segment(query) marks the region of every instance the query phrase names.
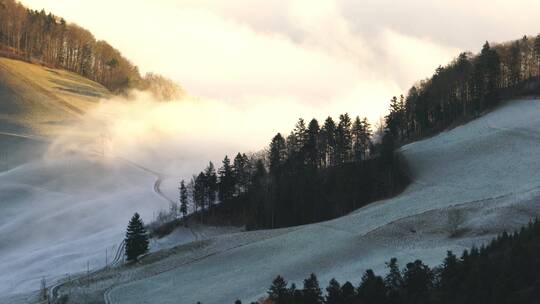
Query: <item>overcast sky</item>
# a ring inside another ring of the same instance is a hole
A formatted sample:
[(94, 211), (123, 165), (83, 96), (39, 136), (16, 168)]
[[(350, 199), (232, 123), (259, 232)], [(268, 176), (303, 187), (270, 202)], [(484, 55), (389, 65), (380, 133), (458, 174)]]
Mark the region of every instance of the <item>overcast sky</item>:
[[(477, 51), (485, 40), (504, 41), (540, 31), (540, 1), (454, 0), (302, 0), (280, 1), (256, 0), (146, 0), (22, 0), (24, 4), (36, 9), (43, 8), (91, 30), (98, 39), (107, 40), (144, 71), (152, 71), (160, 73), (177, 81), (192, 95), (217, 100), (242, 108), (258, 103), (272, 105), (284, 112), (283, 120), (301, 116), (323, 118), (327, 115), (336, 115), (343, 112), (375, 118), (385, 113), (389, 99), (394, 95), (406, 92), (415, 81), (428, 77), (438, 65), (446, 63), (463, 50)], [(287, 121), (287, 125), (293, 125), (295, 121)]]

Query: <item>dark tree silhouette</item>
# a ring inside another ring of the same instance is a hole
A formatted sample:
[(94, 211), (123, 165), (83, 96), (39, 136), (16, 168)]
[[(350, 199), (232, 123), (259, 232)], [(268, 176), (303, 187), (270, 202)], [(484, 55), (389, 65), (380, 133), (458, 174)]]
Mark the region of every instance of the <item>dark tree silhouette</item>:
[(277, 276), (272, 283), (272, 284), (268, 291), (269, 299), (273, 301), (273, 303), (278, 304), (286, 304), (289, 298), (289, 291), (287, 287), (287, 282), (281, 276)]
[(126, 233), (125, 240), (125, 254), (127, 261), (136, 261), (139, 256), (148, 252), (149, 246), (149, 240), (148, 235), (144, 227), (144, 224), (138, 213), (135, 213), (129, 222)]
[(362, 303), (369, 304), (380, 304), (388, 302), (387, 297), (387, 289), (383, 280), (380, 276), (376, 276), (373, 271), (369, 269), (364, 274), (362, 277), (361, 283), (358, 289), (357, 294)]
[(315, 274), (312, 273), (308, 278), (304, 280), (304, 286), (302, 291), (303, 299), (303, 303), (318, 304), (322, 304), (324, 299), (322, 295), (322, 292), (319, 286), (319, 283), (317, 278)]
[(219, 192), (218, 193), (218, 197), (220, 202), (230, 201), (233, 197), (235, 190), (235, 186), (234, 173), (228, 156), (225, 156), (222, 162), (222, 167), (218, 171), (218, 179), (219, 183), (218, 188)]
[(180, 208), (180, 212), (183, 216), (184, 217), (187, 215), (188, 211), (188, 192), (183, 179), (180, 184), (179, 190), (180, 192), (179, 196)]
[(328, 286), (326, 289), (327, 294), (325, 298), (325, 303), (330, 304), (343, 304), (344, 301), (341, 286), (337, 280), (333, 279), (331, 279)]

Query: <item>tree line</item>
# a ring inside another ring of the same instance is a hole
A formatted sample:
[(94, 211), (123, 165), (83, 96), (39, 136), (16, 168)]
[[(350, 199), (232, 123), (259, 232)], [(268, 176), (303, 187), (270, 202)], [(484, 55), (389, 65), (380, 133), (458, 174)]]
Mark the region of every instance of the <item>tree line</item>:
[(478, 116), (484, 111), (496, 105), (500, 99), (513, 97), (540, 92), (540, 35), (533, 38), (525, 36), (521, 39), (505, 43), (493, 45), (486, 41), (479, 54), (475, 55), (469, 52), (462, 53), (446, 66), (439, 66), (433, 76), (414, 85), (405, 96), (393, 97), (390, 103), (390, 112), (386, 117), (386, 126), (396, 141), (407, 142), (433, 134), (462, 121)]
[(188, 201), (193, 203), (195, 213), (204, 223), (205, 217), (236, 218), (249, 229), (274, 228), (310, 223), (341, 216), (370, 202), (392, 194), (404, 188), (407, 180), (393, 151), (393, 142), (384, 139), (376, 144), (372, 140), (373, 134), (369, 120), (357, 117), (352, 120), (347, 113), (339, 116), (337, 123), (329, 116), (321, 127), (316, 119), (312, 119), (307, 125), (303, 119), (299, 119), (293, 130), (285, 137), (278, 133), (271, 140), (268, 148), (263, 152), (249, 156), (244, 153), (238, 153), (232, 160), (226, 155), (218, 169), (211, 161), (206, 168), (196, 175), (187, 183), (181, 181), (179, 203), (171, 206), (171, 213), (179, 216), (178, 211), (182, 207), (186, 216)]
[(250, 228), (267, 228), (289, 226), (323, 220), (342, 215), (371, 201), (397, 192), (407, 183), (394, 159), (393, 150), (396, 146), (428, 136), (474, 117), (495, 106), (501, 98), (508, 98), (540, 91), (540, 35), (533, 38), (525, 36), (518, 40), (493, 46), (486, 42), (479, 53), (475, 55), (469, 52), (462, 53), (448, 65), (437, 68), (433, 76), (414, 85), (406, 96), (392, 97), (390, 104), (389, 113), (385, 118), (381, 139), (377, 146), (371, 142), (372, 133), (368, 120), (356, 118), (353, 122), (347, 114), (340, 116), (337, 123), (330, 117), (321, 126), (315, 118), (307, 124), (301, 119), (292, 132), (286, 136), (276, 134), (264, 156), (248, 159), (244, 157), (245, 168), (237, 167), (230, 171), (231, 165), (225, 164), (218, 170), (224, 172), (216, 179), (210, 178), (206, 192), (212, 196), (204, 196), (202, 188), (208, 168), (192, 180), (192, 186), (199, 185), (193, 200), (201, 211), (216, 205), (216, 199), (207, 189), (218, 189), (219, 209), (231, 215), (240, 212)]
[(14, 0), (0, 0), (0, 55), (16, 59), (43, 64), (47, 66), (64, 69), (78, 74), (101, 84), (113, 92), (121, 92), (132, 88), (156, 90), (160, 89), (158, 96), (164, 99), (171, 99), (181, 94), (181, 89), (171, 81), (159, 75), (148, 74), (141, 78), (138, 68), (113, 47), (105, 41), (96, 39), (91, 32), (73, 23), (67, 23), (65, 19), (56, 16), (43, 10), (31, 10)]
[[(500, 303), (531, 304), (540, 303), (540, 277), (538, 273), (540, 266), (540, 222), (536, 220), (519, 231), (511, 234), (504, 232), (485, 246), (464, 251), (459, 259), (450, 250), (441, 265), (431, 268), (420, 260), (408, 263), (401, 269), (397, 259), (393, 258), (386, 263), (387, 273), (384, 277), (376, 275), (372, 270), (366, 270), (360, 279), (358, 286), (348, 281), (342, 284), (332, 278), (324, 291), (321, 287), (316, 275), (312, 274), (304, 280), (301, 289), (293, 283), (289, 285), (282, 276), (276, 276), (267, 292), (268, 298), (262, 303), (275, 304), (452, 304), (456, 303), (469, 304), (495, 304)], [(238, 299), (235, 303), (241, 303)]]

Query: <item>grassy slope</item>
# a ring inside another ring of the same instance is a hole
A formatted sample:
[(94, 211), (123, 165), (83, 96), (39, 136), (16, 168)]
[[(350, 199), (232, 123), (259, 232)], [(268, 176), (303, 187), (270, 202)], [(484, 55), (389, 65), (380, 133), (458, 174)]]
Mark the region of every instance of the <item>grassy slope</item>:
[(59, 133), (65, 124), (77, 119), (90, 107), (95, 104), (102, 98), (109, 96), (107, 89), (100, 85), (76, 74), (62, 70), (54, 69), (6, 58), (0, 58), (0, 132), (49, 137)]

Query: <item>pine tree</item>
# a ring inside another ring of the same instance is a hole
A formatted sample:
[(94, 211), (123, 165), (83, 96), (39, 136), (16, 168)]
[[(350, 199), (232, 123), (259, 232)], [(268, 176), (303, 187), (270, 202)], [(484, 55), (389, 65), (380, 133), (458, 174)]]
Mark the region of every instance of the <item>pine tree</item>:
[(403, 280), (396, 258), (391, 258), (390, 262), (386, 263), (386, 267), (390, 270), (384, 280), (385, 285), (388, 289), (388, 296), (391, 303), (395, 303), (400, 298), (403, 286)]
[(454, 302), (453, 299), (459, 283), (459, 279), (458, 275), (460, 271), (458, 258), (450, 251), (448, 251), (443, 263), (441, 271), (439, 277), (440, 282), (439, 283), (440, 290), (444, 298), (448, 299), (450, 302)]
[(390, 106), (389, 113), (386, 117), (386, 125), (389, 131), (395, 139), (400, 139), (400, 134), (402, 133), (404, 110), (403, 102), (399, 101), (397, 97), (393, 96), (390, 102)]
[(431, 271), (427, 265), (423, 264), (420, 260), (416, 260), (415, 262), (407, 264), (403, 276), (403, 287), (404, 293), (408, 303), (414, 304), (429, 303), (429, 292), (432, 286), (432, 275)]
[(204, 172), (200, 172), (199, 175), (195, 176), (193, 181), (193, 185), (192, 198), (196, 208), (200, 209), (201, 211), (201, 223), (204, 219), (203, 218), (203, 214), (205, 210), (206, 200), (206, 193), (207, 195), (206, 188), (206, 176)]
[(331, 279), (327, 288), (326, 287), (327, 294), (325, 298), (326, 299), (325, 304), (343, 304), (344, 302), (342, 291), (341, 287), (338, 281), (334, 279)]
[(303, 298), (303, 302), (305, 303), (316, 304), (322, 304), (323, 302), (322, 292), (320, 288), (318, 280), (315, 274), (312, 273), (308, 278), (304, 280), (304, 284), (302, 292)]
[(280, 133), (275, 135), (270, 144), (269, 152), (268, 156), (269, 160), (270, 173), (276, 175), (281, 167), (285, 161), (287, 157), (287, 148), (285, 140)]
[(372, 143), (371, 139), (373, 135), (372, 131), (371, 126), (367, 118), (368, 117), (364, 117), (361, 123), (362, 125), (362, 130), (360, 139), (360, 143), (362, 147), (362, 152), (363, 154), (362, 159), (365, 159), (369, 157), (369, 151), (370, 151), (372, 147)]
[(336, 151), (335, 158), (338, 164), (350, 161), (352, 153), (352, 143), (351, 126), (352, 124), (349, 115), (346, 113), (339, 116), (339, 121), (336, 132)]
[(322, 146), (321, 152), (322, 156), (323, 164), (328, 167), (334, 166), (336, 163), (335, 155), (336, 153), (336, 125), (332, 118), (328, 117), (325, 122), (321, 130), (321, 148)]
[(180, 184), (180, 189), (179, 187), (180, 194), (179, 198), (180, 204), (180, 212), (184, 218), (187, 214), (188, 210), (187, 211), (188, 205), (188, 195), (187, 188), (186, 188), (184, 180), (182, 180)]
[(319, 164), (320, 159), (319, 144), (319, 136), (320, 128), (317, 119), (312, 119), (308, 125), (307, 134), (307, 139), (304, 148), (307, 163), (312, 166), (319, 167), (320, 163)]
[(211, 161), (209, 163), (204, 172), (205, 179), (204, 180), (204, 186), (205, 196), (207, 200), (207, 207), (212, 207), (215, 203), (216, 199), (217, 185), (218, 187), (217, 181), (217, 177), (214, 165)]
[(135, 261), (139, 256), (148, 252), (149, 246), (149, 239), (143, 222), (138, 213), (135, 213), (131, 219), (128, 225), (126, 233), (125, 242), (125, 253), (127, 261)]
[(308, 132), (305, 123), (304, 119), (300, 118), (299, 119), (295, 127), (293, 132), (295, 136), (296, 140), (297, 138), (296, 146), (293, 148), (296, 153), (301, 153), (303, 148), (306, 144), (308, 139)]
[(236, 189), (235, 190), (237, 196), (244, 193), (248, 190), (250, 174), (249, 160), (246, 154), (238, 153), (234, 159), (233, 164), (233, 171), (234, 179), (236, 183), (235, 185)]
[(355, 291), (353, 284), (348, 281), (341, 287), (341, 292), (343, 299), (344, 302), (343, 303), (347, 304), (351, 304), (355, 303), (356, 294)]
[(293, 282), (288, 290), (289, 301), (288, 304), (291, 303), (298, 303), (298, 304), (302, 303), (303, 299), (302, 290), (297, 289), (295, 282), (294, 284)]
[(222, 167), (218, 171), (219, 184), (218, 187), (219, 190), (218, 195), (219, 201), (222, 202), (230, 201), (233, 197), (235, 184), (234, 179), (234, 175), (230, 160), (226, 155), (222, 162)]
[(359, 161), (363, 159), (363, 151), (364, 149), (362, 143), (363, 131), (363, 127), (362, 122), (359, 117), (360, 116), (357, 116), (354, 121), (351, 130), (353, 142), (353, 156), (355, 161)]
[(369, 268), (364, 274), (360, 285), (358, 289), (357, 294), (362, 303), (369, 304), (375, 304), (386, 303), (387, 299), (386, 298), (387, 291), (383, 280), (380, 276), (376, 276), (373, 271)]
[(289, 295), (289, 291), (287, 287), (287, 283), (284, 279), (284, 278), (278, 275), (273, 281), (271, 286), (267, 292), (269, 296), (269, 299), (275, 304), (287, 304), (288, 297)]

